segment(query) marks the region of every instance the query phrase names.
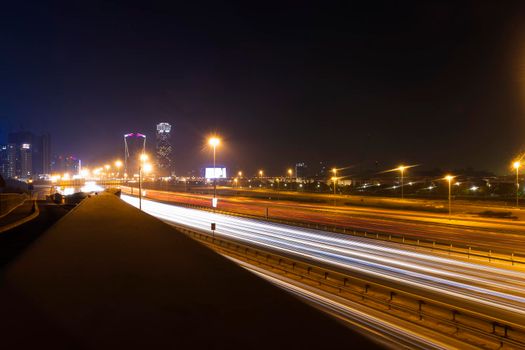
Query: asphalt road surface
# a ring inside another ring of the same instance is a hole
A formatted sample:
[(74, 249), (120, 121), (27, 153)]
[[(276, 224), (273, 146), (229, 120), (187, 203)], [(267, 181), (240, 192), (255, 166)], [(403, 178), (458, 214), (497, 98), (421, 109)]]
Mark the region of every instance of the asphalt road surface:
[[(470, 245), (478, 248), (520, 253), (525, 253), (525, 223), (520, 221), (480, 218), (469, 216), (450, 216), (437, 213), (364, 207), (336, 207), (327, 205), (264, 200), (240, 197), (219, 198), (218, 209), (237, 213), (265, 217), (267, 207), (269, 217), (276, 219), (331, 226), (335, 226), (375, 233), (398, 235), (407, 235), (414, 238), (433, 240), (440, 242), (453, 242), (464, 245)], [(160, 201), (210, 207), (211, 198), (206, 195), (194, 195), (154, 190), (146, 190), (146, 197)], [(124, 193), (128, 189), (123, 187)]]

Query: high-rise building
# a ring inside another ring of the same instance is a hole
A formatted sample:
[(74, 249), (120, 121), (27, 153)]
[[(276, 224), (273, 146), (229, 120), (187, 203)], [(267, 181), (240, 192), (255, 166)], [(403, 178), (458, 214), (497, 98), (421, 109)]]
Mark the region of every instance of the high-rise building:
[(169, 176), (173, 175), (173, 167), (172, 155), (173, 149), (171, 143), (171, 130), (172, 128), (170, 124), (166, 122), (162, 122), (157, 124), (156, 129), (156, 151), (157, 171), (158, 175), (163, 176)]
[(300, 179), (304, 179), (308, 176), (307, 171), (307, 166), (304, 162), (300, 162), (295, 164), (295, 173), (297, 178)]
[(42, 146), (42, 166), (43, 174), (50, 174), (51, 172), (51, 137), (49, 133), (47, 133), (41, 136), (42, 140), (41, 142)]
[(8, 134), (8, 143), (15, 145), (16, 152), (15, 161), (15, 177), (27, 178), (33, 176), (33, 161), (32, 157), (34, 136), (31, 132), (23, 131), (18, 132), (13, 132)]
[(18, 176), (22, 178), (30, 178), (33, 174), (33, 170), (32, 147), (32, 143), (22, 143), (19, 147), (19, 163), (20, 167)]
[(32, 148), (33, 166), (33, 170), (34, 174), (38, 175), (45, 174), (50, 174), (51, 172), (50, 165), (51, 167), (51, 154), (50, 135), (47, 133), (40, 136), (34, 137), (33, 150)]
[(0, 146), (0, 174), (5, 178), (14, 178), (16, 175), (16, 158), (17, 150), (15, 144), (9, 144)]
[(60, 174), (67, 173), (71, 175), (75, 175), (80, 173), (81, 167), (81, 160), (76, 157), (71, 155), (69, 156), (55, 155), (52, 162), (51, 167), (51, 172)]
[(12, 132), (8, 134), (8, 144), (14, 145), (16, 151), (14, 168), (15, 176), (23, 178), (32, 177), (36, 175), (46, 174), (50, 174), (51, 159), (50, 134), (44, 134), (40, 136), (35, 136), (33, 133), (25, 131), (20, 131), (18, 132)]

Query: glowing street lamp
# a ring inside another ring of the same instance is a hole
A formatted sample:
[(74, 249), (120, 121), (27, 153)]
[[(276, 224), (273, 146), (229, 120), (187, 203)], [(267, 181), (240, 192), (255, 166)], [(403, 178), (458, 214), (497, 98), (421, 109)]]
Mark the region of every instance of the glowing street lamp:
[(263, 174), (263, 170), (259, 170), (258, 174), (260, 175), (258, 176), (262, 178)]
[(288, 172), (287, 170), (290, 180), (289, 182), (291, 183), (292, 181), (293, 170), (290, 168), (289, 167)]
[(521, 166), (522, 165), (520, 161), (518, 160), (513, 163), (513, 167), (515, 168), (516, 172), (516, 207), (519, 208), (519, 169)]
[(443, 178), (448, 181), (448, 206), (449, 218), (451, 214), (451, 183), (455, 176), (449, 175), (447, 175)]
[(337, 177), (337, 168), (333, 167), (335, 168), (332, 168), (333, 176), (331, 179), (333, 183), (334, 189), (334, 195), (336, 195), (336, 191)]
[(117, 169), (117, 176), (120, 177), (120, 169), (123, 165), (122, 161), (118, 160), (114, 162), (114, 164)]
[(401, 179), (401, 198), (403, 201), (404, 197), (404, 171), (405, 171), (407, 167), (403, 165), (401, 165), (396, 169), (400, 171)]
[(214, 183), (213, 204), (215, 207), (216, 199), (216, 151), (216, 147), (220, 144), (220, 140), (219, 138), (214, 136), (214, 137), (209, 138), (208, 143), (209, 145), (213, 147), (213, 165)]

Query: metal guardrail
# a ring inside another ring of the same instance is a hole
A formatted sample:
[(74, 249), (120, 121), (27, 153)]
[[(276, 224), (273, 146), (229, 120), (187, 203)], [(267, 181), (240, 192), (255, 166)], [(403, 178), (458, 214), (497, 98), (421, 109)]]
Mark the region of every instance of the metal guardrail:
[(231, 256), (266, 269), (313, 285), (319, 288), (347, 299), (393, 315), (402, 319), (422, 325), (452, 337), (486, 348), (525, 348), (525, 325), (510, 324), (506, 321), (487, 316), (453, 305), (440, 302), (388, 286), (315, 265), (307, 262), (280, 255), (270, 251), (243, 244), (236, 241), (215, 236), (211, 236), (210, 233), (188, 228), (180, 225), (173, 225), (184, 233), (209, 246), (222, 254)]

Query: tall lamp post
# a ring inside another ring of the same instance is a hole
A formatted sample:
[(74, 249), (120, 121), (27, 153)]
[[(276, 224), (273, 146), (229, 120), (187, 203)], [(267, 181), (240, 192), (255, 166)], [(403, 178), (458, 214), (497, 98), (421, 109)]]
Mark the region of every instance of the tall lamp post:
[(403, 201), (404, 197), (404, 171), (406, 170), (406, 166), (402, 165), (401, 165), (396, 169), (400, 171), (401, 185), (401, 198)]
[(451, 183), (454, 178), (454, 176), (450, 175), (446, 175), (444, 179), (448, 181), (448, 210), (449, 218), (451, 215)]
[[(290, 187), (291, 187), (293, 172), (293, 171), (290, 167), (287, 172), (288, 172), (289, 177)], [(290, 189), (291, 191), (291, 188)]]
[(142, 195), (142, 176), (143, 168), (144, 168), (146, 164), (144, 163), (148, 160), (148, 156), (144, 153), (143, 152), (140, 156), (139, 161), (139, 208), (141, 211)]
[(515, 167), (516, 173), (516, 207), (519, 208), (519, 169), (521, 166), (522, 165), (520, 161), (515, 161), (513, 164), (514, 169)]
[(258, 172), (259, 178), (259, 187), (262, 187), (263, 183), (262, 179), (263, 177), (263, 170), (259, 170)]
[(212, 137), (208, 140), (208, 144), (213, 147), (213, 166), (214, 184), (213, 201), (212, 203), (214, 207), (216, 204), (216, 148), (220, 143), (220, 139), (217, 137)]
[(336, 195), (336, 191), (337, 175), (337, 168), (333, 168), (332, 170), (333, 174), (332, 181), (333, 181), (334, 189), (334, 195)]

